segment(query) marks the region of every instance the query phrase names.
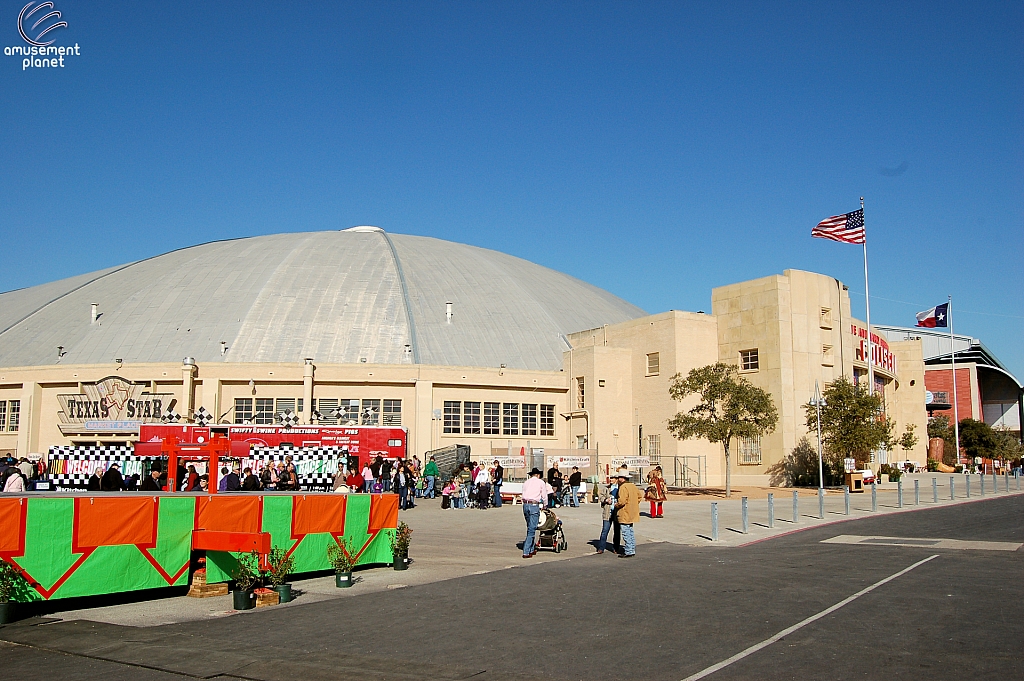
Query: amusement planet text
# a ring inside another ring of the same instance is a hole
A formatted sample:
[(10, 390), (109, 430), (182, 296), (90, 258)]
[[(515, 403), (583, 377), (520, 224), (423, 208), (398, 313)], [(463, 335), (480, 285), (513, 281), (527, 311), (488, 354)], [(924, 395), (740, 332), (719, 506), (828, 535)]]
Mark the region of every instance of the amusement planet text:
[(32, 68), (63, 68), (65, 64), (65, 56), (80, 56), (80, 48), (77, 42), (74, 46), (5, 46), (4, 51), (5, 56), (22, 56), (22, 71)]

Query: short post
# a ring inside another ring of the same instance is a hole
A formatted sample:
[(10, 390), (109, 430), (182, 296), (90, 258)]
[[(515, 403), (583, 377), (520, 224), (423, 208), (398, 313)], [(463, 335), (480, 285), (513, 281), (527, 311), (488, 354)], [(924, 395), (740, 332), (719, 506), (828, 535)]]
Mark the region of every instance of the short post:
[(844, 493), (844, 497), (845, 515), (850, 515), (850, 491), (848, 486), (843, 486)]
[(741, 499), (742, 533), (747, 534), (749, 530), (748, 503), (748, 497), (742, 497)]
[(969, 498), (971, 497), (971, 477), (969, 473), (965, 477), (966, 493), (966, 497)]
[(1009, 493), (1010, 489), (1009, 488), (1009, 477), (1008, 473), (1004, 473), (1005, 493)]
[(898, 487), (897, 492), (898, 490), (898, 507), (903, 509), (903, 482), (901, 477), (897, 482)]
[(794, 490), (792, 503), (793, 507), (793, 522), (794, 524), (798, 523), (799, 514), (799, 510), (798, 492)]
[(933, 477), (932, 481), (933, 493), (933, 503), (938, 503), (937, 478)]
[(950, 476), (950, 499), (951, 501), (955, 499), (955, 476)]
[(712, 502), (712, 524), (711, 537), (712, 541), (718, 541), (718, 506), (717, 502)]
[(920, 489), (919, 480), (915, 478), (914, 482), (914, 486), (915, 506), (920, 505)]
[(1019, 469), (1015, 476), (1016, 480), (1017, 491), (1021, 491), (1021, 486), (1020, 479), (1021, 477)]
[(774, 503), (774, 497), (773, 493), (768, 493), (768, 527), (773, 529), (775, 524)]
[(872, 512), (877, 512), (877, 485), (873, 480), (871, 487), (872, 508)]
[(980, 483), (980, 495), (983, 496), (985, 495), (985, 477), (984, 473), (983, 473), (979, 475)]
[(998, 489), (997, 476), (994, 466), (992, 471), (993, 489), (994, 494), (998, 493)]
[(819, 513), (818, 518), (823, 520), (824, 516), (824, 491), (820, 486), (818, 489), (818, 507)]

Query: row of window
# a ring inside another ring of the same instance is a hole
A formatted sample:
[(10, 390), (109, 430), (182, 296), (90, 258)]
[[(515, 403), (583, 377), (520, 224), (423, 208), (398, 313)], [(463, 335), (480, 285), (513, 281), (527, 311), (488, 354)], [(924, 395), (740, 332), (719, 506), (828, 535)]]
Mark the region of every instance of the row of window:
[[(312, 400), (312, 412), (319, 412), (317, 423), (324, 425), (368, 425), (401, 426), (401, 399), (349, 399), (321, 398)], [(234, 402), (234, 424), (269, 425), (280, 424), (285, 413), (290, 412), (299, 413), (304, 411), (304, 398), (236, 398)]]
[(12, 400), (6, 401), (0, 400), (0, 432), (18, 432), (20, 424), (20, 400)]
[(554, 436), (555, 404), (506, 403), (465, 401), (444, 401), (442, 430), (446, 434), (463, 434), (543, 436)]

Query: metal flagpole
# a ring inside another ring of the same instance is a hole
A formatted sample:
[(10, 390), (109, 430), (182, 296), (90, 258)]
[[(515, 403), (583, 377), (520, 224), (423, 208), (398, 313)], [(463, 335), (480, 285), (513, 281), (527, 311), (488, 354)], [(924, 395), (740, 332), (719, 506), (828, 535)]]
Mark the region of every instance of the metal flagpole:
[[(868, 284), (868, 262), (866, 242), (866, 219), (863, 229), (864, 229), (863, 253), (864, 257), (865, 290), (866, 318), (868, 342), (867, 351), (868, 381), (869, 385), (868, 388), (869, 394), (873, 394), (874, 389), (873, 368), (873, 350), (870, 311), (870, 300)], [(864, 217), (864, 198), (861, 196), (861, 202), (862, 220)]]
[(815, 387), (815, 394), (817, 433), (817, 441), (819, 477), (819, 489), (823, 489), (823, 471), (822, 454), (821, 431), (820, 418), (821, 420), (821, 398), (818, 379), (816, 380)]
[(958, 414), (956, 376), (954, 335), (953, 328), (951, 294), (948, 298), (947, 314), (950, 332), (951, 348), (951, 356), (953, 395), (954, 424), (956, 449), (956, 458), (955, 464), (960, 462), (959, 420)]

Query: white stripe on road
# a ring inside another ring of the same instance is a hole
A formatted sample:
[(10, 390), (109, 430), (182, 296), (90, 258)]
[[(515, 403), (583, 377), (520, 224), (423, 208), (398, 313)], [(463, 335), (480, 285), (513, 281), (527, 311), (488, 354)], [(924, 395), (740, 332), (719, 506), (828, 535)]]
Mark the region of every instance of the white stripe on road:
[(883, 579), (824, 610), (801, 621), (781, 631), (775, 635), (697, 673), (685, 678), (683, 681), (696, 681), (704, 678), (766, 647), (796, 631), (822, 618), (881, 586), (940, 556), (938, 555), (933, 555)]

